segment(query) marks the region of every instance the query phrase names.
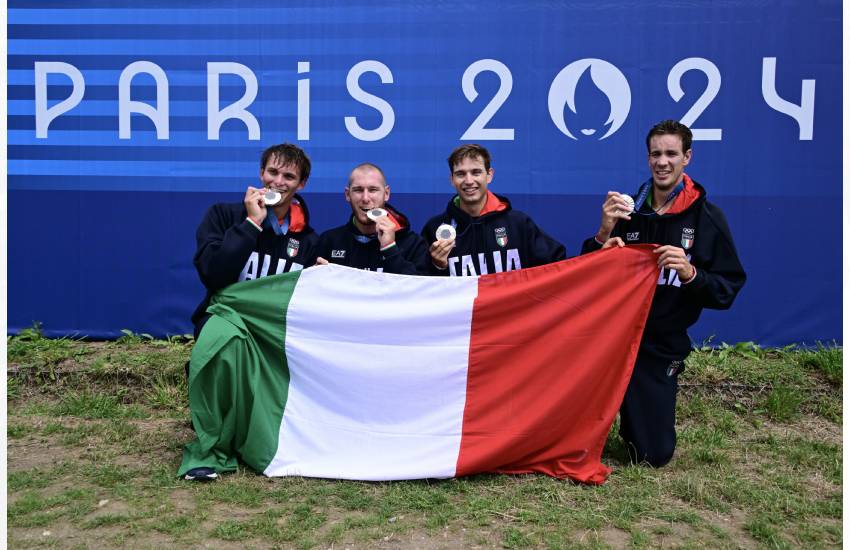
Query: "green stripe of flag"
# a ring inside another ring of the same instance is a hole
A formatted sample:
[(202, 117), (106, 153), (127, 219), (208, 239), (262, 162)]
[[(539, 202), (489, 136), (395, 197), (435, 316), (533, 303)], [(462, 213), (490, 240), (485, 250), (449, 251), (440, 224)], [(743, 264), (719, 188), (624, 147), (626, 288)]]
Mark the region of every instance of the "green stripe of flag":
[[(291, 272), (230, 285), (214, 296), (208, 311), (211, 315), (192, 351), (189, 380), (189, 399), (197, 438), (186, 446), (178, 476), (195, 467), (213, 467), (219, 472), (236, 470), (236, 456), (240, 456), (254, 470), (262, 472), (274, 456), (282, 417), (287, 398), (290, 377), (285, 352), (286, 314), (300, 272)], [(231, 307), (237, 303), (240, 314)]]

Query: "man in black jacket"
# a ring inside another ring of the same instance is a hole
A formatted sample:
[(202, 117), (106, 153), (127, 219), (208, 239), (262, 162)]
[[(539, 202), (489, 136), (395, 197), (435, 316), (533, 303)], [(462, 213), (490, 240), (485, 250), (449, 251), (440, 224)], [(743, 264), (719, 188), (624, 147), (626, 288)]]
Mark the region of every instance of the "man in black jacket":
[[(333, 263), (361, 269), (412, 275), (427, 275), (428, 263), (425, 243), (416, 233), (411, 232), (407, 218), (388, 203), (390, 188), (382, 171), (378, 166), (364, 162), (353, 169), (344, 192), (346, 201), (351, 205), (352, 216), (346, 224), (322, 233), (319, 239), (317, 264)], [(376, 209), (384, 210), (384, 215), (375, 216)]]
[(242, 203), (221, 203), (213, 205), (207, 212), (196, 232), (197, 248), (194, 258), (194, 264), (207, 291), (206, 295), (192, 315), (196, 339), (208, 317), (206, 311), (211, 295), (232, 283), (300, 269), (312, 262), (318, 237), (309, 224), (309, 214), (306, 203), (296, 192), (304, 188), (310, 174), (311, 164), (303, 150), (293, 144), (279, 144), (266, 149), (261, 158), (259, 178), (262, 187), (248, 186)]
[[(457, 193), (449, 202), (445, 212), (431, 218), (422, 230), (422, 235), (428, 244), (431, 263), (430, 270), (432, 275), (473, 276), (537, 266), (565, 259), (565, 247), (543, 231), (524, 213), (512, 209), (509, 200), (488, 190), (494, 174), (488, 150), (478, 144), (468, 144), (456, 148), (449, 157), (450, 181)], [(437, 238), (437, 229), (443, 225), (453, 226), (456, 237)]]
[(645, 138), (652, 177), (630, 198), (613, 191), (608, 193), (602, 208), (602, 220), (597, 234), (583, 243), (582, 253), (628, 244), (651, 243), (660, 245), (655, 250), (661, 271), (631, 379), (620, 410), (620, 434), (626, 443), (632, 461), (658, 467), (665, 465), (672, 458), (676, 445), (675, 412), (678, 377), (692, 346), (686, 330), (696, 322), (703, 308), (728, 309), (746, 280), (746, 276), (738, 257), (726, 219), (719, 208), (706, 200), (706, 190), (683, 172), (692, 157), (692, 134), (688, 127), (676, 121), (666, 120), (653, 127)]

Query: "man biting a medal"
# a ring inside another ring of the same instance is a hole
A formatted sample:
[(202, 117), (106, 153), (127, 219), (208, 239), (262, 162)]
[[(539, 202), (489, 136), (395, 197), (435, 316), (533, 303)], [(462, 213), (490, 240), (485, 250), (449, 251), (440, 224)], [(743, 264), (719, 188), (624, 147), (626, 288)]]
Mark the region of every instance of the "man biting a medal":
[(301, 148), (292, 144), (281, 144), (267, 148), (261, 156), (259, 178), (262, 186), (248, 186), (241, 203), (221, 203), (213, 205), (207, 212), (196, 232), (197, 248), (194, 258), (194, 264), (207, 291), (206, 295), (192, 316), (196, 339), (208, 316), (206, 312), (211, 294), (235, 282), (301, 269), (313, 261), (318, 236), (309, 224), (309, 215), (305, 201), (297, 192), (303, 189), (310, 175), (310, 160)]
[(583, 242), (582, 254), (614, 246), (644, 243), (654, 244), (660, 270), (656, 289), (629, 385), (620, 409), (620, 434), (626, 444), (632, 461), (660, 468), (671, 460), (676, 446), (675, 410), (678, 379), (691, 348), (687, 329), (696, 322), (703, 308), (728, 309), (747, 278), (737, 254), (727, 222), (721, 210), (706, 200), (706, 190), (683, 171), (692, 159), (692, 133), (686, 125), (667, 119), (654, 126), (647, 135), (646, 142), (651, 177), (632, 197), (610, 190), (603, 204), (601, 224), (597, 234)]
[(425, 275), (428, 271), (427, 249), (424, 240), (417, 234), (411, 231), (407, 218), (389, 203), (390, 189), (383, 172), (378, 166), (364, 162), (353, 169), (343, 193), (352, 210), (352, 215), (346, 224), (322, 233), (319, 240), (317, 265), (333, 263), (360, 269), (412, 275)]

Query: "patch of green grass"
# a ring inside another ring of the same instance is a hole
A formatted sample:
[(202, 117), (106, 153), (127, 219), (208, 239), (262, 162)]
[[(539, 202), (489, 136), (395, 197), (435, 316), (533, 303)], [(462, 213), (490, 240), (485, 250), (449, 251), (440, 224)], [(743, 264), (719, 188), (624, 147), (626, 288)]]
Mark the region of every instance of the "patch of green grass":
[(764, 401), (762, 405), (768, 414), (773, 420), (780, 421), (788, 421), (797, 418), (800, 413), (800, 406), (803, 402), (805, 398), (799, 391), (791, 387), (781, 385), (773, 388)]
[[(590, 487), (537, 475), (478, 475), (456, 480), (428, 480), (374, 483), (300, 478), (264, 479), (243, 466), (212, 485), (188, 484), (175, 477), (183, 446), (192, 436), (186, 426), (186, 400), (182, 366), (192, 347), (186, 340), (152, 341), (141, 335), (129, 335), (120, 342), (93, 344), (94, 352), (77, 356), (72, 370), (63, 369), (55, 385), (24, 373), (16, 377), (23, 399), (10, 400), (9, 447), (17, 453), (31, 452), (32, 444), (62, 451), (61, 444), (73, 445), (73, 462), (24, 472), (11, 470), (8, 481), (10, 539), (21, 545), (21, 529), (47, 529), (59, 522), (78, 537), (101, 541), (105, 546), (199, 546), (210, 536), (231, 545), (292, 548), (410, 545), (405, 533), (425, 536), (421, 546), (460, 545), (566, 548), (656, 547), (672, 543), (685, 548), (735, 547), (742, 533), (717, 521), (717, 514), (732, 515), (745, 531), (741, 545), (818, 547), (835, 546), (842, 540), (841, 392), (821, 367), (803, 356), (806, 351), (763, 349), (750, 342), (693, 352), (681, 381), (692, 385), (680, 394), (678, 411), (679, 443), (674, 461), (662, 470), (629, 465), (614, 422), (606, 443), (602, 461), (615, 469), (604, 486)], [(125, 510), (100, 516), (96, 503), (105, 498), (122, 502)], [(70, 482), (87, 489), (87, 496), (69, 500), (63, 491)], [(126, 457), (146, 466), (127, 466)], [(31, 435), (24, 445), (14, 440)]]
[(155, 339), (150, 334), (144, 333), (135, 333), (128, 329), (121, 329), (122, 336), (115, 340), (115, 343), (119, 345), (137, 345), (141, 343), (153, 341)]
[(91, 393), (87, 391), (70, 393), (62, 398), (55, 410), (55, 414), (92, 419), (144, 418), (148, 416), (138, 405), (123, 405), (116, 396), (103, 393)]
[(12, 400), (17, 398), (20, 394), (20, 387), (18, 379), (10, 376), (11, 377), (7, 377), (7, 400)]
[(843, 415), (843, 406), (841, 396), (823, 395), (813, 404), (812, 412), (835, 424), (841, 424)]
[(769, 451), (778, 460), (785, 462), (804, 473), (820, 472), (825, 478), (837, 485), (841, 485), (842, 475), (842, 449), (840, 445), (813, 440), (797, 436), (780, 439)]
[(145, 391), (145, 399), (149, 406), (156, 408), (177, 411), (182, 411), (186, 409), (186, 401), (187, 389), (184, 384), (175, 384), (161, 376), (157, 376), (149, 389)]
[(16, 376), (10, 376), (7, 380), (7, 391), (11, 390), (9, 398), (16, 397), (19, 393), (19, 377), (28, 378), (35, 378), (41, 381), (55, 381), (57, 377), (57, 368), (60, 363), (69, 360), (77, 360), (91, 353), (90, 349), (81, 341), (70, 338), (63, 338), (53, 339), (44, 337), (40, 328), (40, 324), (36, 324), (31, 328), (25, 329), (16, 336), (7, 338), (7, 360), (10, 367), (16, 367)]
[(368, 485), (357, 483), (347, 482), (337, 483), (334, 493), (335, 502), (344, 509), (351, 510), (369, 510), (375, 506), (375, 499), (372, 495), (368, 494), (370, 489)]
[(726, 383), (761, 385), (785, 384), (806, 388), (812, 387), (817, 384), (808, 374), (806, 370), (798, 366), (796, 358), (799, 352), (795, 351), (792, 346), (779, 349), (765, 349), (751, 342), (744, 342), (733, 345), (723, 343), (715, 348), (704, 344), (691, 353), (686, 362), (687, 366), (683, 380), (690, 380), (709, 384)]
[(10, 439), (18, 439), (30, 434), (34, 431), (30, 426), (24, 424), (14, 423), (9, 423), (7, 426), (7, 437)]
[(285, 517), (284, 522), (277, 532), (277, 536), (283, 541), (296, 541), (310, 535), (310, 532), (314, 531), (326, 522), (327, 518), (324, 513), (314, 509), (310, 506), (303, 504), (295, 507), (289, 515)]
[(156, 531), (178, 537), (195, 529), (197, 519), (189, 515), (172, 515), (163, 517), (154, 522), (152, 526)]
[(98, 486), (106, 488), (113, 488), (120, 483), (124, 483), (134, 478), (138, 475), (138, 471), (132, 468), (119, 466), (111, 462), (100, 464), (89, 464), (83, 467), (81, 473), (92, 483)]
[(46, 487), (56, 480), (49, 476), (54, 472), (49, 472), (39, 468), (34, 469), (14, 471), (9, 472), (7, 476), (8, 491), (17, 491), (25, 489), (38, 489)]
[(514, 527), (508, 527), (503, 530), (501, 541), (502, 546), (509, 549), (516, 548), (524, 548), (532, 545), (531, 539), (524, 533), (520, 530)]
[(225, 520), (216, 526), (212, 533), (214, 537), (229, 541), (240, 541), (250, 539), (253, 535), (252, 530), (247, 522), (235, 520)]
[(48, 525), (60, 517), (77, 518), (95, 509), (94, 492), (90, 489), (70, 489), (54, 496), (45, 496), (33, 491), (28, 491), (7, 507), (7, 519), (10, 527), (31, 527)]
[(88, 530), (106, 526), (122, 525), (129, 524), (134, 521), (134, 518), (124, 514), (104, 514), (83, 522), (81, 527)]
[(252, 482), (244, 477), (236, 480), (236, 476), (232, 476), (228, 483), (207, 483), (199, 493), (198, 498), (206, 502), (217, 502), (231, 504), (237, 504), (253, 508), (261, 506), (265, 501), (268, 495), (265, 489)]
[(791, 548), (790, 544), (780, 534), (775, 524), (775, 519), (765, 515), (761, 514), (746, 523), (745, 530), (757, 540), (773, 548)]
[(843, 349), (834, 343), (830, 346), (825, 346), (818, 341), (816, 349), (801, 351), (797, 356), (798, 365), (816, 370), (824, 374), (830, 382), (838, 386), (842, 384), (843, 370)]

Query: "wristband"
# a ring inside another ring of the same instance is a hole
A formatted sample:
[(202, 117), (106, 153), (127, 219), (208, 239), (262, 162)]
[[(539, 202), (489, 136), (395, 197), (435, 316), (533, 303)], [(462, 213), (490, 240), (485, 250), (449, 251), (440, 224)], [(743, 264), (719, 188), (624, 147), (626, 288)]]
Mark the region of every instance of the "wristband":
[(261, 224), (257, 223), (254, 219), (249, 216), (247, 218), (246, 216), (246, 221), (250, 222), (258, 231), (262, 232), (262, 229)]
[(393, 242), (385, 246), (380, 248), (380, 251), (383, 252), (393, 247), (394, 246), (396, 246), (396, 242), (394, 240)]
[(693, 270), (693, 273), (691, 277), (684, 281), (682, 281), (682, 284), (688, 284), (692, 282), (695, 279), (697, 274), (697, 270), (695, 266), (692, 266)]

